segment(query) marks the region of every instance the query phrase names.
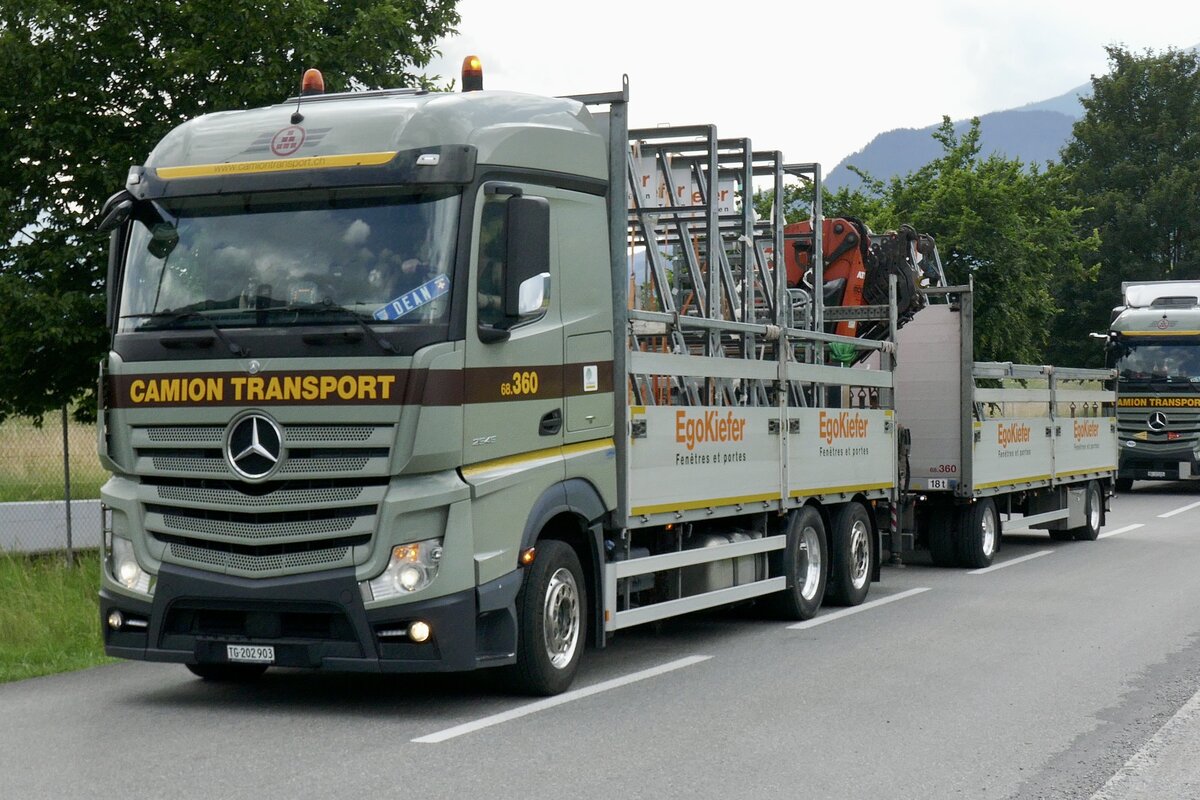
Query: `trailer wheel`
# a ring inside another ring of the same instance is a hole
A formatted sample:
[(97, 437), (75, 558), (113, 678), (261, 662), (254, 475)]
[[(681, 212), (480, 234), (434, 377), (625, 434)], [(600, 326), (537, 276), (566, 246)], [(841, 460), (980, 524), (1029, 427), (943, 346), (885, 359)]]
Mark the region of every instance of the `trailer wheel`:
[(263, 675), (268, 669), (267, 664), (223, 663), (203, 663), (199, 664), (185, 664), (186, 668), (195, 675), (208, 682), (237, 683), (254, 681)]
[(1103, 500), (1099, 485), (1096, 481), (1091, 481), (1087, 484), (1084, 509), (1085, 519), (1085, 525), (1071, 530), (1073, 538), (1080, 541), (1095, 541), (1099, 536), (1102, 523), (1103, 507)]
[(1118, 493), (1127, 493), (1132, 491), (1133, 479), (1129, 478), (1117, 478), (1115, 481), (1115, 488)]
[(773, 615), (788, 620), (799, 621), (811, 619), (820, 608), (826, 593), (828, 563), (825, 526), (820, 513), (813, 507), (807, 506), (792, 513), (789, 518), (786, 547), (783, 552), (782, 571), (787, 581), (787, 588), (768, 599), (768, 608)]
[(953, 507), (947, 503), (935, 503), (930, 513), (928, 533), (928, 545), (933, 562), (936, 566), (943, 567), (954, 566), (958, 561), (955, 543), (955, 534), (954, 527), (955, 515)]
[(962, 566), (975, 569), (987, 567), (991, 565), (999, 543), (1001, 528), (998, 514), (992, 498), (982, 498), (962, 510), (959, 517), (959, 555)]
[(587, 611), (585, 584), (578, 556), (570, 546), (558, 540), (540, 540), (537, 545), (537, 554), (517, 598), (518, 628), (517, 661), (510, 670), (510, 682), (518, 691), (538, 695), (553, 695), (563, 692), (572, 682), (579, 664), (586, 639)]
[(842, 506), (834, 516), (831, 540), (831, 570), (827, 595), (833, 604), (851, 606), (859, 605), (867, 596), (872, 573), (877, 559), (875, 537), (867, 510), (859, 502), (850, 502)]

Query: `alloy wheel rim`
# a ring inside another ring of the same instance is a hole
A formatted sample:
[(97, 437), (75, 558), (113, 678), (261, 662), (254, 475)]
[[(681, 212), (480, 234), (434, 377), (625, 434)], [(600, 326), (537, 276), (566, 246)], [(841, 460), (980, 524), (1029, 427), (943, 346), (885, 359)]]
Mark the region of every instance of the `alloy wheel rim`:
[(572, 660), (579, 644), (580, 613), (578, 588), (574, 576), (567, 568), (558, 568), (551, 577), (546, 591), (543, 613), (545, 650), (551, 665), (557, 669), (564, 669)]
[(867, 524), (860, 520), (854, 520), (851, 530), (852, 584), (857, 590), (863, 587), (868, 579), (870, 572), (869, 553), (870, 555), (869, 532)]
[(801, 586), (801, 596), (809, 602), (815, 598), (818, 590), (823, 567), (819, 539), (819, 532), (811, 525), (803, 528), (801, 533), (796, 576)]

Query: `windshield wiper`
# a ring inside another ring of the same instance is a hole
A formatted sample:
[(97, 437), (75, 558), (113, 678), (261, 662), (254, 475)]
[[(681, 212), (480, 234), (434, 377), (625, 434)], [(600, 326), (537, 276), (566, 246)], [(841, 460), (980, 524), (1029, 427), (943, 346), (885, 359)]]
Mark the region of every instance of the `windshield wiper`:
[[(239, 357), (249, 356), (250, 352), (248, 348), (230, 339), (209, 317), (195, 310), (187, 311), (171, 311), (153, 312), (125, 315), (121, 318), (127, 319), (134, 318), (141, 318), (159, 322), (160, 324), (152, 328), (144, 326), (139, 327), (137, 331), (158, 330), (165, 330), (177, 322), (194, 319), (203, 322), (227, 348), (232, 355)], [(162, 340), (165, 347), (167, 340)]]
[(376, 331), (356, 312), (351, 309), (336, 304), (316, 303), (309, 304), (292, 304), (276, 308), (269, 308), (269, 312), (308, 312), (319, 314), (339, 313), (346, 316), (359, 327), (384, 351), (394, 354), (398, 353), (397, 348), (389, 341), (383, 337)]

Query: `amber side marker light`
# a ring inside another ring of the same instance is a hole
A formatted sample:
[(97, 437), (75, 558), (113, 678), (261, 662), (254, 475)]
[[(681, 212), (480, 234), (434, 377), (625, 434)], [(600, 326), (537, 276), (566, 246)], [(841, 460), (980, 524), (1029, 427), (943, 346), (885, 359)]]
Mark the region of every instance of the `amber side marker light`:
[(536, 557), (536, 547), (531, 547), (521, 552), (519, 561), (522, 566), (527, 566), (533, 563)]
[(483, 74), (482, 65), (480, 59), (474, 55), (470, 55), (464, 59), (462, 67), (462, 92), (478, 91), (483, 89)]

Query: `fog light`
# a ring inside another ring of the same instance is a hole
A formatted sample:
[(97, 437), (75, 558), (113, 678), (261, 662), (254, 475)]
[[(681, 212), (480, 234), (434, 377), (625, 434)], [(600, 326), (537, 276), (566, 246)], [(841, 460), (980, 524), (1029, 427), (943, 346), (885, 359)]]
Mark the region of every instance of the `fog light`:
[(422, 621), (417, 621), (410, 624), (408, 630), (408, 634), (412, 641), (419, 643), (423, 643), (429, 639), (431, 633), (431, 629), (429, 625)]
[(107, 625), (113, 630), (120, 630), (125, 622), (123, 616), (119, 610), (112, 610), (107, 617)]

